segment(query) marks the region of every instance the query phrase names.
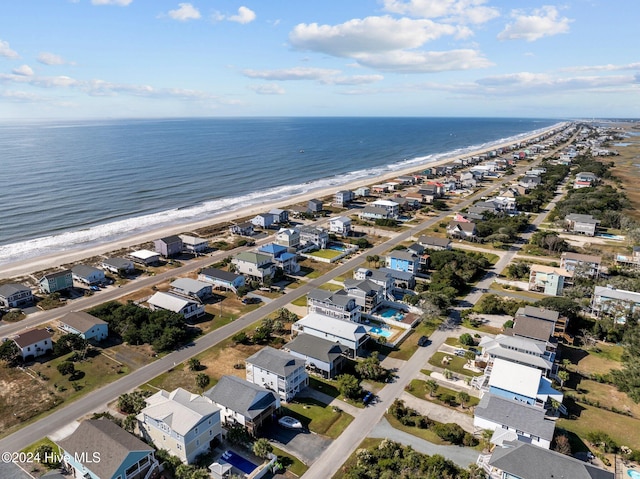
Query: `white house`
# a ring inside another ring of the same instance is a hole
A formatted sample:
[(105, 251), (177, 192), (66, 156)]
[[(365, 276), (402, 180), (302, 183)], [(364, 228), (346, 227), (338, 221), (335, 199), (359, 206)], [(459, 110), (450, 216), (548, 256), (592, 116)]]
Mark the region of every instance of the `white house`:
[(330, 232), (343, 236), (347, 236), (351, 233), (352, 229), (352, 222), (350, 218), (342, 216), (337, 217), (329, 219), (329, 228)]
[(211, 283), (193, 279), (191, 278), (179, 278), (170, 283), (171, 293), (191, 298), (197, 301), (203, 301), (212, 296), (212, 287)]
[(16, 308), (31, 304), (34, 298), (31, 290), (29, 287), (15, 283), (8, 283), (0, 286), (0, 306), (7, 308)]
[(30, 357), (34, 358), (44, 355), (53, 350), (52, 334), (44, 329), (32, 329), (11, 338), (20, 350), (23, 361)]
[(298, 334), (302, 333), (325, 339), (349, 347), (348, 355), (352, 357), (360, 356), (364, 350), (364, 345), (369, 340), (368, 330), (364, 325), (352, 322), (326, 316), (316, 313), (311, 313), (292, 324), (292, 333)]
[(249, 221), (253, 224), (252, 225), (265, 229), (271, 227), (273, 223), (274, 216), (270, 214), (266, 213), (262, 213), (257, 215)]
[(295, 357), (289, 353), (267, 346), (246, 359), (246, 380), (273, 391), (278, 394), (281, 400), (286, 402), (290, 401), (303, 389), (308, 385), (308, 375), (305, 369), (305, 361)]
[(282, 246), (289, 248), (297, 249), (300, 245), (300, 231), (296, 228), (282, 228), (275, 234), (275, 243)]
[(195, 317), (199, 317), (205, 314), (204, 306), (199, 302), (179, 296), (163, 292), (156, 292), (152, 297), (147, 300), (151, 310), (165, 310), (174, 312), (181, 315), (186, 319), (190, 319)]
[(143, 437), (154, 444), (159, 449), (164, 449), (181, 459), (184, 463), (191, 464), (198, 455), (208, 452), (212, 441), (222, 439), (220, 408), (213, 403), (209, 398), (179, 388), (169, 393), (163, 389), (145, 399), (146, 406), (137, 416), (139, 428)]
[(179, 237), (182, 241), (184, 251), (191, 253), (197, 254), (201, 254), (206, 252), (209, 247), (208, 240), (206, 239), (189, 235), (179, 235)]
[(331, 291), (318, 288), (310, 290), (307, 294), (307, 307), (309, 313), (315, 313), (347, 321), (361, 322), (361, 307), (357, 302), (355, 298), (351, 296), (345, 290)]
[(134, 262), (130, 260), (123, 258), (119, 258), (109, 258), (105, 259), (100, 263), (100, 267), (104, 270), (116, 274), (129, 274), (133, 272), (135, 268)]
[(399, 215), (399, 206), (396, 202), (388, 200), (381, 199), (374, 202), (370, 205), (380, 207), (386, 209), (390, 217), (394, 218)]
[(108, 323), (85, 312), (69, 312), (59, 320), (59, 328), (66, 332), (79, 335), (82, 339), (100, 341), (108, 337)]
[(329, 236), (328, 231), (324, 228), (312, 225), (304, 225), (299, 230), (300, 240), (300, 244), (303, 248), (312, 247), (320, 249), (325, 249), (329, 241)]
[(591, 306), (592, 313), (597, 317), (606, 314), (611, 316), (620, 324), (624, 324), (629, 316), (640, 309), (640, 293), (638, 292), (617, 289), (610, 286), (595, 286), (592, 297)]
[(129, 253), (128, 257), (129, 256), (134, 262), (146, 265), (153, 265), (159, 263), (160, 259), (160, 253), (144, 249)]

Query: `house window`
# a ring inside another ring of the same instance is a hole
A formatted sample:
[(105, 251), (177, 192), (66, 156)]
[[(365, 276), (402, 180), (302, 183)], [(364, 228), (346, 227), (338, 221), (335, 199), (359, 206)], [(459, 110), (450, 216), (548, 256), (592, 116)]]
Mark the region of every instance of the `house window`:
[(177, 443), (177, 448), (178, 450), (182, 450), (182, 447), (180, 443)]
[(196, 439), (196, 446), (199, 446), (200, 444), (199, 438), (197, 441)]
[(213, 431), (211, 430), (209, 430), (209, 435), (212, 436), (213, 435)]
[(195, 434), (198, 434), (198, 429), (196, 426), (195, 430)]

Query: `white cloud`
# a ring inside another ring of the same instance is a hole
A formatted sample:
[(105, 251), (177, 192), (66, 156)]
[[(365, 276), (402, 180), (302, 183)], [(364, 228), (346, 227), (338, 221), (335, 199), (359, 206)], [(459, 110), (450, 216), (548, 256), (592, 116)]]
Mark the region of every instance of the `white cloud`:
[(369, 84), (381, 81), (385, 78), (381, 75), (355, 75), (353, 76), (331, 77), (322, 79), (321, 82), (325, 84), (344, 85), (358, 85)]
[(262, 95), (282, 95), (286, 93), (284, 89), (280, 86), (276, 84), (270, 83), (272, 84), (252, 85), (248, 87), (256, 93)]
[(12, 70), (13, 73), (17, 75), (27, 76), (31, 76), (35, 73), (34, 72), (31, 67), (25, 64)]
[(4, 57), (12, 59), (19, 58), (18, 54), (15, 50), (11, 49), (9, 43), (6, 41), (0, 40), (0, 57)]
[(572, 72), (593, 71), (615, 71), (636, 70), (640, 70), (640, 62), (635, 62), (637, 63), (633, 63), (618, 65), (611, 64), (603, 65), (584, 66), (568, 67), (564, 68), (560, 71)]
[(445, 21), (451, 21), (463, 23), (479, 24), (484, 23), (501, 15), (496, 8), (484, 6), (487, 0), (384, 0), (384, 10), (394, 13), (399, 14), (422, 18), (439, 18)]
[(296, 67), (288, 69), (268, 70), (245, 70), (241, 73), (250, 78), (256, 78), (268, 80), (286, 81), (293, 80), (318, 80), (339, 74), (340, 70), (335, 70), (315, 68)]
[(41, 103), (48, 100), (46, 98), (36, 94), (28, 92), (11, 90), (0, 91), (0, 98), (11, 102), (22, 103), (35, 103), (33, 102)]
[(228, 16), (228, 20), (232, 22), (236, 22), (242, 24), (246, 24), (251, 22), (255, 20), (256, 16), (255, 12), (245, 6), (241, 6), (238, 10), (238, 15)]
[(357, 61), (362, 65), (384, 71), (408, 73), (431, 73), (456, 70), (465, 70), (491, 67), (493, 63), (488, 60), (475, 50), (462, 49), (438, 52), (434, 51), (423, 52), (415, 51), (399, 51), (373, 55), (361, 55)]
[(573, 21), (566, 17), (559, 18), (559, 14), (556, 7), (547, 5), (538, 9), (534, 9), (530, 15), (525, 14), (522, 10), (515, 10), (510, 14), (515, 20), (513, 23), (507, 24), (504, 30), (498, 34), (498, 40), (512, 40), (523, 39), (529, 42), (535, 41), (547, 36), (551, 36), (569, 32), (569, 25)]
[(184, 21), (193, 20), (201, 18), (199, 10), (189, 3), (178, 3), (179, 8), (174, 10), (169, 10), (168, 14), (172, 19), (180, 21)]
[(91, 0), (92, 5), (112, 5), (123, 6), (127, 6), (132, 3), (133, 0)]
[(42, 52), (37, 56), (37, 61), (43, 64), (48, 65), (63, 65), (68, 63), (73, 64), (72, 62), (68, 62), (64, 60), (61, 56), (48, 52)]

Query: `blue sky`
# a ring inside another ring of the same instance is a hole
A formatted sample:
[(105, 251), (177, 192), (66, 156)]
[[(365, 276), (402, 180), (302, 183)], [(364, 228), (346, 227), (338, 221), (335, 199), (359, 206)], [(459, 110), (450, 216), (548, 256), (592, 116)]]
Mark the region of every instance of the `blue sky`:
[(160, 0), (11, 0), (4, 2), (0, 19), (0, 119), (234, 116), (478, 116), (563, 118), (640, 117), (640, 54), (636, 43), (640, 1), (570, 0), (561, 3), (527, 0), (273, 0), (194, 0), (187, 2)]

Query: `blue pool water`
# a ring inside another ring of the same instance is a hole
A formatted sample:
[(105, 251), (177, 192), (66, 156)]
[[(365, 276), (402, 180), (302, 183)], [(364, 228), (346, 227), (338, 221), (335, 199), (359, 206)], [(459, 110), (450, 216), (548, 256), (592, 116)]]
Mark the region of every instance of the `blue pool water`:
[(371, 333), (382, 336), (386, 338), (388, 338), (392, 335), (391, 331), (383, 329), (379, 327), (375, 326), (370, 328)]
[(388, 308), (382, 311), (378, 314), (384, 318), (397, 320), (398, 321), (402, 321), (405, 315), (403, 312), (392, 308)]
[(335, 243), (330, 243), (327, 245), (327, 249), (329, 249), (342, 252), (346, 251), (346, 248), (342, 245)]
[(640, 472), (628, 469), (627, 472), (627, 474), (630, 478), (635, 479), (640, 479)]
[(230, 464), (246, 474), (251, 474), (258, 466), (242, 457), (236, 454), (231, 451), (226, 451), (221, 457)]
[(623, 240), (624, 238), (624, 236), (616, 235), (605, 233), (600, 233), (595, 236), (602, 237), (608, 239), (619, 240)]

